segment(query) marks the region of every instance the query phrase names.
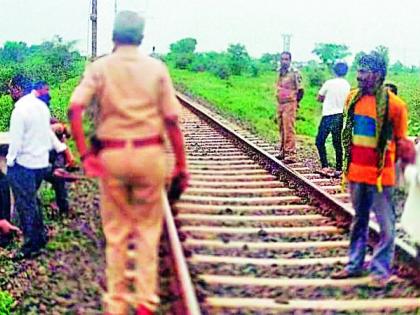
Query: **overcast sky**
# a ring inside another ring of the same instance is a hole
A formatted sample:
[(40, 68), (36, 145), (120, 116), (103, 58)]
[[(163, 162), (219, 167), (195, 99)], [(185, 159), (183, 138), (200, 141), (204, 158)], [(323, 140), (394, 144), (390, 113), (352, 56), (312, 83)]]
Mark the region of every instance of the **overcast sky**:
[[(158, 52), (166, 52), (169, 48), (169, 44), (185, 37), (197, 38), (199, 51), (224, 51), (230, 43), (243, 43), (252, 56), (258, 57), (265, 52), (280, 52), (283, 48), (282, 34), (292, 33), (291, 48), (294, 60), (302, 61), (316, 58), (311, 52), (316, 43), (328, 43), (347, 44), (353, 54), (361, 50), (368, 51), (379, 45), (389, 46), (391, 62), (399, 60), (406, 64), (420, 65), (420, 0), (414, 0), (290, 0), (117, 0), (117, 10), (128, 9), (145, 12), (147, 19), (143, 49), (151, 53), (151, 47), (156, 46)], [(56, 34), (67, 40), (79, 40), (78, 48), (85, 53), (90, 45), (88, 40), (90, 0), (0, 0), (0, 46), (7, 40), (31, 43), (39, 43), (43, 40), (50, 39)], [(111, 34), (115, 0), (98, 0), (98, 54), (108, 53), (112, 49)]]

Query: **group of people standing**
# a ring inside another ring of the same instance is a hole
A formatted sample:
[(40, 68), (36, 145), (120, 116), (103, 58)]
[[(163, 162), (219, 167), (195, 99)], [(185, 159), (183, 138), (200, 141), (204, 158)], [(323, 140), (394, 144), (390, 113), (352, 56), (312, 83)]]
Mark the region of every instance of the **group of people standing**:
[[(172, 175), (172, 190), (180, 194), (189, 185), (183, 139), (179, 124), (180, 107), (166, 66), (158, 60), (139, 52), (137, 48), (143, 40), (144, 18), (131, 11), (123, 11), (116, 16), (113, 32), (114, 49), (112, 54), (98, 59), (87, 67), (80, 83), (72, 94), (68, 113), (73, 135), (86, 175), (100, 178), (100, 211), (106, 243), (106, 262), (107, 291), (104, 297), (105, 314), (127, 314), (130, 305), (136, 308), (136, 315), (152, 314), (157, 308), (158, 245), (162, 229), (166, 163), (163, 137), (167, 135), (175, 154), (175, 165)], [(395, 183), (395, 162), (397, 158), (408, 164), (414, 162), (414, 154), (407, 136), (407, 109), (405, 103), (385, 85), (386, 63), (380, 55), (371, 52), (359, 60), (357, 79), (359, 87), (352, 91), (344, 77), (348, 71), (346, 63), (338, 63), (333, 67), (337, 78), (327, 81), (319, 91), (318, 100), (323, 102), (323, 114), (316, 142), (324, 172), (328, 165), (324, 143), (329, 133), (333, 134), (333, 142), (336, 152), (336, 173), (343, 172), (350, 185), (352, 202), (356, 212), (350, 240), (349, 262), (346, 268), (331, 276), (340, 279), (359, 276), (363, 272), (366, 249), (369, 212), (374, 211), (381, 229), (380, 238), (370, 264), (369, 271), (377, 282), (384, 283), (390, 278), (395, 236), (395, 211), (392, 199), (392, 190)], [(21, 257), (30, 257), (39, 251), (47, 242), (41, 211), (37, 205), (36, 192), (48, 169), (50, 149), (63, 153), (67, 148), (54, 134), (51, 127), (51, 116), (48, 105), (50, 99), (48, 85), (44, 82), (37, 82), (28, 94), (17, 100), (10, 122), (10, 145), (7, 157), (8, 176), (16, 199), (16, 206), (25, 240), (21, 253)], [(281, 138), (279, 159), (292, 164), (296, 158), (295, 129), (296, 112), (304, 93), (301, 74), (291, 67), (291, 54), (283, 51), (277, 86), (278, 116)], [(84, 111), (91, 106), (94, 98), (98, 107), (94, 146), (86, 143), (82, 120)], [(0, 230), (6, 232), (18, 229), (6, 221), (0, 221)]]
[[(396, 161), (400, 160), (403, 166), (414, 163), (415, 159), (414, 144), (407, 138), (408, 122), (407, 106), (404, 101), (396, 95), (396, 86), (384, 84), (387, 72), (386, 62), (380, 54), (374, 52), (362, 56), (358, 62), (357, 75), (358, 88), (350, 91), (350, 85), (344, 78), (348, 70), (347, 65), (342, 62), (336, 63), (333, 68), (336, 78), (326, 81), (319, 91), (317, 100), (323, 102), (322, 117), (316, 140), (323, 174), (329, 175), (325, 144), (327, 137), (331, 132), (336, 156), (336, 169), (333, 175), (338, 176), (343, 175), (343, 179), (349, 182), (352, 203), (355, 210), (355, 214), (351, 231), (349, 253), (349, 262), (345, 269), (333, 274), (332, 278), (339, 279), (361, 276), (364, 272), (364, 268), (370, 212), (374, 212), (380, 228), (380, 239), (374, 251), (369, 267), (374, 282), (382, 285), (390, 279), (395, 242), (395, 207), (393, 197), (393, 190), (396, 183)], [(281, 55), (281, 66), (278, 79), (277, 90), (280, 136), (280, 155), (277, 157), (287, 163), (295, 162), (296, 148), (295, 144), (294, 123), (296, 115), (296, 109), (302, 94), (301, 75), (295, 70), (290, 68), (291, 53), (284, 51)]]

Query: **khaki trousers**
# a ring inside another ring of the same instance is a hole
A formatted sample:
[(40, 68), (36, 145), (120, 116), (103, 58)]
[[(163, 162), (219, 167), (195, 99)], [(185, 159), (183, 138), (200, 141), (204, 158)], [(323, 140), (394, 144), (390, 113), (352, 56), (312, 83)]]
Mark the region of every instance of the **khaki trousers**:
[(111, 149), (105, 149), (99, 154), (107, 170), (107, 177), (101, 180), (101, 190), (100, 197), (102, 225), (106, 240), (106, 262), (107, 291), (104, 297), (105, 311), (113, 315), (128, 314), (129, 305), (137, 307), (141, 304), (154, 311), (160, 301), (157, 295), (158, 267), (158, 248), (162, 229), (163, 217), (163, 209), (162, 190), (164, 186), (166, 171), (166, 160), (163, 145), (154, 145), (137, 148), (133, 148), (130, 143), (125, 148)]
[(278, 120), (280, 136), (280, 155), (284, 158), (291, 157), (293, 158), (296, 154), (296, 137), (295, 126), (297, 106), (297, 102), (288, 102), (290, 103), (278, 104)]

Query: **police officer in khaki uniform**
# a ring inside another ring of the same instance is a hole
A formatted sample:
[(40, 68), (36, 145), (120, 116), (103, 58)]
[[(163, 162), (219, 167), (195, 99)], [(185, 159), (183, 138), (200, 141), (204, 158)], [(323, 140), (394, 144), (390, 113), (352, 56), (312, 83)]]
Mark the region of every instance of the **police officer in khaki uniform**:
[(303, 97), (304, 91), (302, 84), (302, 78), (299, 72), (295, 69), (291, 67), (291, 52), (285, 51), (281, 53), (279, 74), (277, 82), (277, 87), (278, 115), (278, 120), (280, 135), (280, 154), (276, 157), (286, 163), (291, 163), (295, 162), (296, 156), (296, 144), (295, 131), (296, 113), (299, 106), (299, 103)]
[[(111, 55), (100, 58), (88, 66), (81, 82), (72, 95), (69, 113), (73, 134), (87, 175), (100, 177), (101, 189), (101, 212), (103, 228), (107, 243), (106, 253), (107, 265), (107, 292), (104, 297), (105, 314), (127, 314), (130, 305), (137, 309), (137, 314), (152, 314), (159, 302), (157, 294), (158, 247), (163, 223), (163, 193), (166, 170), (166, 159), (162, 136), (167, 133), (175, 154), (176, 162), (172, 181), (178, 185), (177, 189), (182, 192), (187, 186), (186, 162), (182, 136), (178, 122), (180, 108), (166, 67), (159, 61), (141, 53), (138, 48), (143, 38), (144, 19), (134, 12), (124, 11), (118, 14), (114, 24), (113, 39), (115, 47)], [(82, 114), (94, 96), (99, 102), (98, 124), (96, 130), (100, 151), (96, 154), (87, 148), (82, 127)]]

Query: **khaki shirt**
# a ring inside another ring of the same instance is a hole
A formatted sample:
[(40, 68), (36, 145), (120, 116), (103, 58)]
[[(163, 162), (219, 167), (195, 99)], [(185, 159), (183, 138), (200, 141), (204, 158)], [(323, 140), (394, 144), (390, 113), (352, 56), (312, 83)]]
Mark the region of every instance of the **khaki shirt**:
[(137, 139), (164, 134), (164, 117), (178, 116), (180, 111), (180, 104), (176, 98), (175, 93), (167, 68), (163, 63), (140, 52), (136, 46), (121, 46), (112, 54), (98, 59), (87, 67), (82, 80), (73, 93), (70, 102), (89, 107), (94, 96), (98, 101), (98, 119), (96, 133), (99, 139)]
[(297, 94), (298, 90), (303, 89), (302, 80), (301, 74), (295, 69), (290, 68), (283, 76), (280, 71), (277, 83), (277, 98), (280, 104), (288, 103), (297, 101)]

